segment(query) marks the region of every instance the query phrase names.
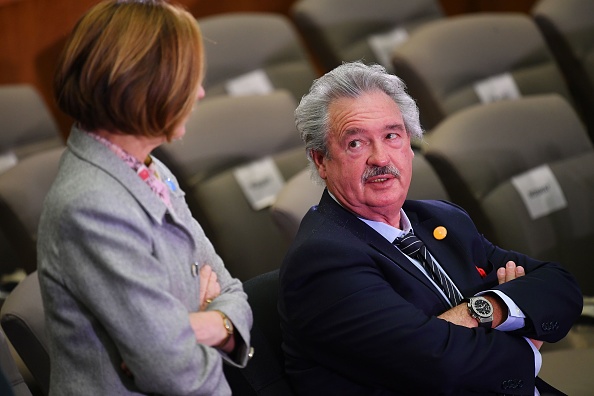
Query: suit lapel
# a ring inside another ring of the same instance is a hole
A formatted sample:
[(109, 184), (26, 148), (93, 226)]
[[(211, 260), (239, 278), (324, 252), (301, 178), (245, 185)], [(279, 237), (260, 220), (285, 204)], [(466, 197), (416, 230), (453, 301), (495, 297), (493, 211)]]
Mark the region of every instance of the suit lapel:
[[(443, 302), (446, 307), (450, 306), (447, 301), (429, 280), (401, 251), (352, 213), (337, 203), (325, 190), (320, 202), (318, 209), (326, 216), (353, 234), (394, 263), (394, 264), (414, 277), (427, 288), (427, 290)], [(421, 238), (425, 240), (425, 235)], [(422, 234), (426, 234), (425, 230)]]
[[(441, 216), (439, 219), (431, 214), (420, 213), (420, 211), (416, 211), (414, 206), (411, 201), (407, 201), (404, 206), (405, 211), (417, 236), (423, 241), (429, 251), (450, 278), (459, 289), (463, 295), (465, 295), (463, 286), (467, 287), (477, 282), (477, 278), (472, 278), (473, 272), (469, 265), (473, 266), (472, 259), (468, 254), (468, 250), (459, 238), (454, 225), (450, 224)], [(447, 235), (443, 240), (436, 239), (433, 235), (434, 229), (439, 226), (444, 226), (448, 231)]]

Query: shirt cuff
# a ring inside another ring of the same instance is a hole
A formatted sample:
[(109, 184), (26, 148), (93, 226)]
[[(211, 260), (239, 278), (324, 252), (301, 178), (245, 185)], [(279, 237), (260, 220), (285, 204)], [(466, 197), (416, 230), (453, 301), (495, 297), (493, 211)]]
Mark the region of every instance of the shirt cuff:
[(511, 331), (519, 329), (525, 326), (525, 315), (521, 309), (504, 293), (499, 290), (488, 290), (477, 295), (482, 295), (486, 293), (494, 293), (498, 295), (504, 302), (508, 309), (508, 314), (507, 319), (494, 329), (501, 331)]

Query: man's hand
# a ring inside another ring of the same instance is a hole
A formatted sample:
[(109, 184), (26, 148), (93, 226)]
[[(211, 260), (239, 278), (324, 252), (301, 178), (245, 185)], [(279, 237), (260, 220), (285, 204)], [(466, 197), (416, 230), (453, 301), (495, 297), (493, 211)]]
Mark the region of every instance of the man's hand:
[[(462, 303), (438, 316), (438, 318), (445, 320), (454, 324), (470, 328), (478, 327), (478, 321), (471, 317), (467, 307), (466, 303)], [(516, 265), (514, 261), (508, 261), (505, 267), (499, 268), (497, 272), (497, 276), (499, 284), (505, 283), (525, 275), (524, 267)], [(507, 317), (507, 307), (501, 299), (496, 294), (491, 293), (483, 296), (490, 301), (494, 309), (493, 321), (492, 326), (494, 328), (501, 324)]]
[(200, 270), (199, 277), (200, 275), (200, 290), (199, 297), (200, 307), (200, 311), (205, 311), (210, 303), (217, 297), (220, 295), (221, 288), (218, 282), (217, 275), (212, 269), (209, 265), (204, 265)]
[(497, 276), (499, 284), (502, 284), (510, 281), (525, 275), (525, 269), (521, 266), (516, 266), (515, 262), (511, 261), (508, 261), (505, 267), (502, 267), (497, 270)]

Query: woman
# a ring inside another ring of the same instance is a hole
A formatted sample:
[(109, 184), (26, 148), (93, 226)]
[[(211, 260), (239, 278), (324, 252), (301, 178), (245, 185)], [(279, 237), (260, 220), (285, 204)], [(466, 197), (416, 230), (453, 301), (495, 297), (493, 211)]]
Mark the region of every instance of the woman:
[(50, 394), (118, 395), (143, 393), (181, 395), (227, 395), (231, 393), (222, 371), (222, 361), (239, 366), (247, 364), (252, 314), (240, 282), (230, 276), (197, 222), (193, 219), (175, 178), (165, 166), (149, 154), (162, 143), (183, 137), (186, 121), (197, 99), (203, 98), (203, 51), (201, 35), (195, 20), (187, 11), (159, 0), (108, 0), (96, 5), (77, 24), (60, 60), (54, 83), (56, 100), (60, 108), (75, 120), (57, 178), (46, 199), (39, 230), (39, 276), (46, 314), (51, 360)]

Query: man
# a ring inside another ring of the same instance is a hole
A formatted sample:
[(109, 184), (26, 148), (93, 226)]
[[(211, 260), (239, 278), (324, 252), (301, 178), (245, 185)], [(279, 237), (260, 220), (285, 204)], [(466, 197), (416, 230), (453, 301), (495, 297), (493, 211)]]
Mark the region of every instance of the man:
[[(342, 65), (314, 82), (309, 94), (304, 97), (296, 111), (296, 122), (316, 174), (324, 180), (326, 188), (319, 205), (308, 211), (281, 268), (279, 304), (287, 372), (298, 395), (510, 395), (561, 394), (536, 377), (542, 363), (539, 351), (542, 341), (555, 342), (564, 337), (582, 310), (582, 295), (573, 277), (558, 264), (540, 261), (494, 246), (479, 233), (464, 209), (444, 201), (405, 201), (412, 175), (411, 138), (422, 138), (417, 106), (405, 91), (403, 82), (380, 67), (355, 62)], [(425, 255), (405, 256), (412, 246)], [(462, 299), (481, 295), (470, 303)]]

